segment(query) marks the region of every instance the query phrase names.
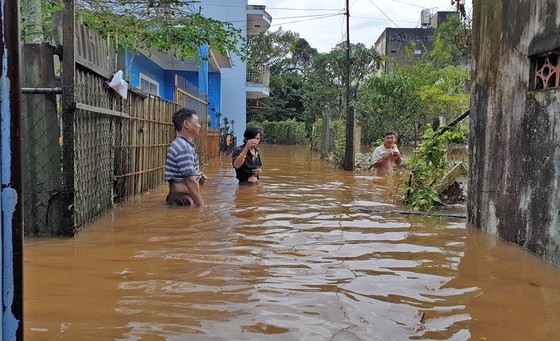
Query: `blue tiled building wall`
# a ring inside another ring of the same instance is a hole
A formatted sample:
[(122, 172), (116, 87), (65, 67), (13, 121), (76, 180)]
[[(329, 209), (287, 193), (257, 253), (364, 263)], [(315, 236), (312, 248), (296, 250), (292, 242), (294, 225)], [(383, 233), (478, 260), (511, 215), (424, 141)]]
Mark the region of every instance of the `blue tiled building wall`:
[[(208, 113), (210, 116), (210, 129), (215, 130), (219, 130), (220, 123), (216, 114), (221, 113), (221, 75), (218, 73), (209, 73), (209, 91), (208, 96), (209, 104), (208, 108), (209, 108)], [(214, 110), (211, 109), (214, 108)]]
[[(198, 72), (190, 71), (181, 71), (165, 70), (147, 57), (141, 54), (137, 54), (132, 58), (131, 52), (126, 52), (126, 65), (130, 65), (127, 71), (127, 79), (132, 86), (140, 88), (140, 73), (144, 74), (159, 83), (159, 96), (170, 101), (174, 101), (174, 76), (177, 74), (196, 86), (199, 87), (198, 80), (199, 79)], [(219, 123), (216, 114), (221, 113), (221, 74), (217, 73), (208, 73), (209, 88), (208, 95), (209, 104), (208, 109), (208, 113), (210, 116), (210, 129), (219, 130)]]

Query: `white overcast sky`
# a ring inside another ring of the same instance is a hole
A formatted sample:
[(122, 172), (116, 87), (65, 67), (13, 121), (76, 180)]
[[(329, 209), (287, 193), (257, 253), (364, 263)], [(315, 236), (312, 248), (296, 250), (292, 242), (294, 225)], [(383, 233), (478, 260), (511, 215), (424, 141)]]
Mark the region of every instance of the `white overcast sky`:
[[(346, 26), (344, 12), (346, 0), (249, 0), (249, 4), (256, 5), (266, 5), (266, 10), (273, 18), (269, 31), (274, 31), (281, 27), (285, 30), (297, 32), (320, 52), (328, 52), (339, 42), (346, 40)], [(350, 0), (350, 43), (362, 43), (369, 47), (373, 45), (386, 27), (414, 28), (420, 26), (420, 18), (422, 9), (427, 8), (437, 11), (445, 11), (454, 10), (449, 0)], [(469, 11), (472, 6), (472, 0), (466, 0)]]

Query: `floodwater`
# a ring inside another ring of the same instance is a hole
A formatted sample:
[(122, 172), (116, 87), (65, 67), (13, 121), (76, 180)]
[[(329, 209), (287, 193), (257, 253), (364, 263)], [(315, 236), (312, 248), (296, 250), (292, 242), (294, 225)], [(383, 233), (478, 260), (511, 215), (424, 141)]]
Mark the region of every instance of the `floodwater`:
[(239, 188), (231, 170), (229, 156), (203, 167), (210, 179), (202, 192), (208, 206), (203, 209), (165, 207), (166, 187), (155, 189), (148, 195), (134, 198), (100, 218), (72, 239), (26, 239), (24, 247), (24, 327), (26, 340), (445, 340), (555, 340), (560, 336), (560, 269), (550, 265), (530, 253), (466, 225), (465, 220), (458, 218), (446, 219), (387, 213), (403, 209), (394, 198), (399, 185), (395, 179), (374, 177), (371, 173), (342, 172), (323, 162), (305, 147), (263, 146), (261, 150), (264, 166), (260, 186)]

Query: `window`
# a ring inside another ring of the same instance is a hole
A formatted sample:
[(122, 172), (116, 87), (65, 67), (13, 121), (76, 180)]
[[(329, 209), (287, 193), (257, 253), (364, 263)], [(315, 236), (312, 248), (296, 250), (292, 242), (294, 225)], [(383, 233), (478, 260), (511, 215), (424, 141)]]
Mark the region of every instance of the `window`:
[(150, 94), (157, 96), (159, 96), (159, 83), (153, 79), (149, 77), (144, 74), (140, 73), (140, 89)]
[(536, 55), (531, 58), (532, 75), (530, 85), (530, 90), (546, 89), (560, 86), (560, 50), (556, 50)]

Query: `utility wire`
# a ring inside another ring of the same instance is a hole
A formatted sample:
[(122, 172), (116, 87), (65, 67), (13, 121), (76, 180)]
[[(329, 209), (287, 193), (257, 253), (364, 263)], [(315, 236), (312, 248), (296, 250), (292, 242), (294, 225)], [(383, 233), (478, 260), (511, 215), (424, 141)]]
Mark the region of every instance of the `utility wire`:
[[(325, 15), (327, 14), (321, 14), (319, 15), (303, 15), (299, 16), (283, 17), (273, 17), (273, 20), (279, 20), (292, 19), (311, 18), (321, 18), (329, 16), (334, 16), (339, 14)], [(226, 22), (230, 23), (241, 22), (246, 22), (246, 20), (239, 20), (237, 21), (223, 21)]]
[(386, 14), (371, 0), (367, 0), (372, 4), (386, 17), (398, 28), (399, 28), (398, 24), (397, 24)]
[(417, 5), (415, 4), (409, 3), (404, 1), (396, 0), (392, 0), (393, 2), (397, 2), (406, 4), (412, 6), (420, 8), (424, 8), (423, 9), (427, 7)]
[(303, 20), (299, 20), (295, 21), (282, 23), (277, 24), (273, 24), (270, 26), (277, 26), (289, 24), (301, 22), (306, 21), (322, 19), (332, 17), (338, 16), (344, 14), (342, 13), (336, 13), (338, 14), (327, 15), (320, 17)]
[(297, 11), (301, 10), (312, 11), (342, 11), (342, 9), (331, 9), (313, 8), (283, 8), (277, 7), (279, 8), (273, 7), (266, 7), (266, 9), (288, 10), (292, 10)]
[[(328, 9), (320, 8), (297, 8), (275, 7), (271, 7), (265, 6), (268, 11), (268, 9), (283, 10), (305, 11), (342, 11), (342, 9), (338, 9), (326, 8)], [(201, 5), (204, 6), (223, 7), (242, 8), (246, 8), (247, 6), (226, 5), (222, 4), (213, 4), (205, 3)]]
[[(359, 16), (353, 16), (353, 18), (362, 19), (370, 20), (383, 21), (390, 21), (390, 19), (382, 18), (363, 17)], [(407, 23), (417, 23), (417, 21), (411, 21), (399, 20), (395, 20), (396, 22)]]

